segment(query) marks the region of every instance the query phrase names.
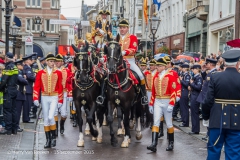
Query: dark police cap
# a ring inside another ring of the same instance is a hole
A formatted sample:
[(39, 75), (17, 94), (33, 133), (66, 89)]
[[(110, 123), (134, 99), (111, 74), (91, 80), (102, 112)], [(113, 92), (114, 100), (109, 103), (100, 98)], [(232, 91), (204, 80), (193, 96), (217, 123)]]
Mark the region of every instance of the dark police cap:
[(12, 59), (14, 57), (13, 53), (9, 52), (7, 52), (6, 55), (6, 57)]
[(14, 62), (16, 66), (17, 65), (22, 65), (23, 61), (22, 59), (19, 59)]
[(21, 59), (25, 60), (32, 59), (32, 55), (26, 55), (26, 56)]
[(222, 58), (224, 58), (226, 62), (231, 63), (238, 62), (240, 58), (240, 49), (231, 49), (233, 50), (229, 50), (223, 53)]
[(189, 68), (189, 64), (185, 63), (180, 66), (183, 68)]
[(201, 65), (198, 64), (194, 64), (192, 67), (192, 69), (201, 69)]
[(45, 60), (46, 58), (47, 57), (42, 57), (38, 60), (41, 62)]
[(206, 58), (206, 63), (211, 63), (216, 64), (217, 62), (217, 60), (209, 58)]

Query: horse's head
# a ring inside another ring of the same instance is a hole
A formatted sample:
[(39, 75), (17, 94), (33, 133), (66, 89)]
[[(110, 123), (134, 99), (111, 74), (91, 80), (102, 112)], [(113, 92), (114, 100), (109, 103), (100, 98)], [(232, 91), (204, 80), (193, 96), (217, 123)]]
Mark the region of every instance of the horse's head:
[(92, 65), (91, 67), (91, 62), (90, 58), (88, 54), (88, 49), (89, 45), (86, 41), (84, 48), (83, 46), (79, 49), (72, 44), (72, 47), (76, 53), (74, 60), (74, 63), (73, 63), (76, 68), (77, 68), (77, 73), (78, 71), (80, 75), (79, 76), (81, 83), (88, 83), (90, 77), (89, 76), (91, 69)]
[(107, 56), (107, 68), (108, 68), (110, 73), (115, 73), (117, 72), (117, 68), (122, 62), (123, 57), (122, 59), (121, 47), (119, 43), (120, 37), (119, 33), (114, 41), (113, 39), (112, 39), (108, 36), (107, 35), (108, 42), (108, 46), (105, 46), (104, 48), (104, 52)]
[(90, 54), (91, 61), (95, 64), (99, 63), (98, 62), (97, 51), (99, 41), (95, 44), (90, 44), (88, 48), (88, 51)]

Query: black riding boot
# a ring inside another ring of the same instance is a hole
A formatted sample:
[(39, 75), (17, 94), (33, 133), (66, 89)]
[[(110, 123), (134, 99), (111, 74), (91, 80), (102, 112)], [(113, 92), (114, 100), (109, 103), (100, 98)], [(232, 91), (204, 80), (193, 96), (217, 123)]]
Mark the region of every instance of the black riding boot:
[(61, 119), (60, 122), (60, 133), (63, 134), (64, 132), (64, 126), (65, 120)]
[(55, 134), (57, 138), (58, 136), (58, 121), (55, 121), (56, 125), (56, 127)]
[(46, 139), (46, 145), (45, 143), (44, 148), (51, 148), (51, 135), (50, 131), (45, 131)]
[(56, 145), (56, 134), (55, 136), (56, 130), (51, 130), (51, 135), (52, 133), (51, 140), (51, 147), (55, 147)]
[(163, 127), (163, 121), (160, 121), (159, 130), (160, 130), (158, 134), (158, 138), (160, 138), (164, 136)]
[(149, 146), (147, 146), (147, 149), (152, 151), (155, 152), (157, 151), (157, 147), (156, 149), (158, 141), (158, 132), (152, 132), (152, 144)]
[(96, 102), (97, 104), (102, 105), (103, 105), (105, 98), (105, 97), (106, 83), (104, 79), (101, 84), (101, 95), (97, 97)]
[(77, 127), (77, 119), (76, 114), (73, 114), (73, 127)]
[(168, 138), (169, 142), (168, 147), (167, 146), (166, 151), (172, 151), (174, 148), (174, 133), (168, 133), (169, 140)]
[(140, 85), (142, 97), (141, 100), (141, 104), (143, 105), (147, 105), (148, 104), (148, 100), (146, 92), (146, 88), (145, 83), (144, 85)]

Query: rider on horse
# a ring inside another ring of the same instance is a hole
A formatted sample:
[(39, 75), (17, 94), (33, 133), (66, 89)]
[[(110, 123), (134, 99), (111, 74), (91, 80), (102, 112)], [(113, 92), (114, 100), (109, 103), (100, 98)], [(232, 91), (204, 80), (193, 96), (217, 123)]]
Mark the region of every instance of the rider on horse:
[[(138, 43), (137, 37), (134, 35), (128, 33), (129, 31), (129, 24), (127, 20), (123, 19), (123, 20), (119, 22), (120, 32), (121, 37), (120, 38), (119, 44), (121, 45), (122, 55), (126, 62), (130, 65), (130, 69), (135, 72), (139, 76), (140, 80), (140, 84), (142, 96), (142, 103), (143, 105), (147, 105), (148, 104), (148, 100), (146, 94), (145, 82), (145, 78), (144, 75), (140, 69), (136, 64), (134, 55), (136, 54)], [(100, 95), (97, 99), (97, 103), (99, 104), (103, 104), (104, 98), (104, 92), (101, 92), (101, 97)]]

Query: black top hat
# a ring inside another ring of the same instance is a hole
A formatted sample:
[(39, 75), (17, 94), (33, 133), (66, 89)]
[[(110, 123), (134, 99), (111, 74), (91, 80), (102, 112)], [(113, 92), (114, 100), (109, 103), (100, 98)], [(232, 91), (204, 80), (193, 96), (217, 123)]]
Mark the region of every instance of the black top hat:
[(60, 54), (58, 54), (55, 56), (56, 60), (57, 61), (63, 61), (63, 56)]
[(6, 57), (12, 59), (14, 57), (13, 53), (9, 52), (7, 52)]
[(233, 50), (229, 50), (223, 53), (222, 58), (224, 58), (227, 63), (231, 63), (238, 62), (240, 58), (240, 50), (238, 49), (231, 49)]
[(100, 10), (99, 12), (100, 16), (102, 14), (108, 15), (111, 15), (109, 11), (107, 10)]
[(31, 60), (32, 59), (32, 55), (27, 55), (21, 59), (26, 60), (30, 59)]
[(166, 66), (167, 65), (167, 61), (163, 58), (165, 57), (162, 57), (158, 59), (156, 63), (156, 65), (162, 65)]
[(19, 59), (14, 62), (16, 66), (17, 65), (22, 65), (23, 61), (22, 59)]
[(119, 27), (124, 27), (124, 26), (128, 27), (129, 26), (129, 22), (125, 19), (121, 20), (119, 23)]
[(56, 60), (55, 56), (51, 53), (49, 53), (46, 57), (47, 62), (49, 60)]

